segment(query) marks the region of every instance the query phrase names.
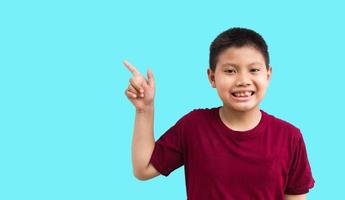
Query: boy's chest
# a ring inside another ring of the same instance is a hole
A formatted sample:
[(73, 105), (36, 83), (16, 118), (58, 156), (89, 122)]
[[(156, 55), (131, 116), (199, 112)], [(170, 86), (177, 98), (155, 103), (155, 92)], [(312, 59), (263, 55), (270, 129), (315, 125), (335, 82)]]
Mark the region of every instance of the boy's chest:
[(283, 146), (273, 146), (261, 139), (251, 141), (247, 140), (239, 141), (235, 141), (225, 137), (214, 135), (208, 137), (201, 137), (193, 138), (193, 142), (188, 144), (186, 154), (188, 162), (185, 164), (190, 177), (194, 177), (193, 179), (206, 184), (220, 184), (238, 188), (249, 187), (260, 189), (270, 188), (272, 186), (285, 184), (288, 171), (288, 158), (286, 153), (282, 149), (287, 148)]

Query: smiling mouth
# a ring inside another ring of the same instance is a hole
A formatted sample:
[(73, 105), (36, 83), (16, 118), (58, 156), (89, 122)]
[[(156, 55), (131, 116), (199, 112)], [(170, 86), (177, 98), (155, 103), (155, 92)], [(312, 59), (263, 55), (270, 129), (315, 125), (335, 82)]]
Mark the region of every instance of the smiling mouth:
[(249, 91), (245, 92), (238, 92), (232, 93), (231, 92), (232, 96), (239, 98), (244, 98), (249, 97), (253, 95), (254, 95), (255, 92), (253, 91)]

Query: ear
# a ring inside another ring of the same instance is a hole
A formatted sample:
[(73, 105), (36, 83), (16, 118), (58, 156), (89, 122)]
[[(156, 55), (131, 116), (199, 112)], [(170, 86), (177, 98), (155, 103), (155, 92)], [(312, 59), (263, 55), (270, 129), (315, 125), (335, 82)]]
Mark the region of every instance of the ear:
[(214, 73), (209, 67), (207, 70), (208, 78), (210, 83), (213, 88), (216, 88), (215, 79)]
[(267, 71), (267, 80), (270, 81), (271, 80), (272, 72), (272, 68), (270, 65)]

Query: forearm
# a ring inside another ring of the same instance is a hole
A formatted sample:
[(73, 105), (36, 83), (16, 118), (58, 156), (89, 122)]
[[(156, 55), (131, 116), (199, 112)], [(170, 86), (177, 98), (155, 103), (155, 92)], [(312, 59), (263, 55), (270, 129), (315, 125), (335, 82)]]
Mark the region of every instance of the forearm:
[(133, 137), (132, 146), (132, 161), (134, 173), (136, 175), (138, 175), (144, 171), (148, 167), (151, 156), (155, 145), (153, 128), (154, 124), (154, 106), (140, 111), (137, 110), (135, 116), (135, 120)]
[(307, 198), (306, 199), (306, 194), (298, 195), (286, 195), (285, 193), (284, 200), (306, 200)]

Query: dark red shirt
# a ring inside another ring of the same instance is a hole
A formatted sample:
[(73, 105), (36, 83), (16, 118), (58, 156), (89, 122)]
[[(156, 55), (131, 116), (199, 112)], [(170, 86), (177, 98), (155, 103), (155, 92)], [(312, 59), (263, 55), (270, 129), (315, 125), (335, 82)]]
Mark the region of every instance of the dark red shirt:
[(179, 120), (156, 141), (154, 150), (150, 161), (153, 165), (162, 175), (166, 176), (184, 164), (187, 195), (187, 200), (284, 200), (284, 194), (305, 194), (314, 186), (314, 181), (308, 160), (306, 148), (301, 132), (298, 128), (261, 110), (262, 116), (258, 125), (249, 131), (235, 131), (226, 126), (221, 120), (219, 114), (219, 107), (208, 109), (195, 109), (184, 116)]

